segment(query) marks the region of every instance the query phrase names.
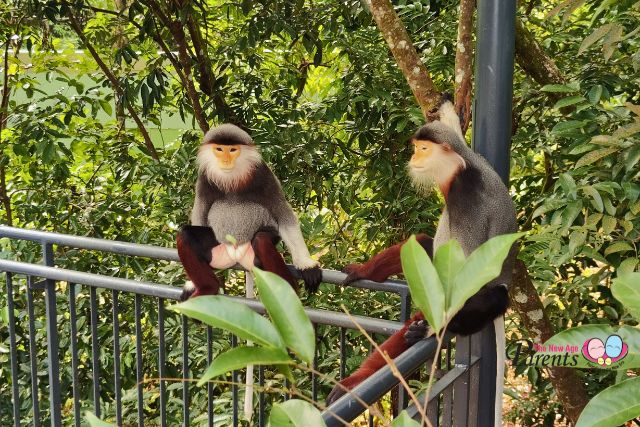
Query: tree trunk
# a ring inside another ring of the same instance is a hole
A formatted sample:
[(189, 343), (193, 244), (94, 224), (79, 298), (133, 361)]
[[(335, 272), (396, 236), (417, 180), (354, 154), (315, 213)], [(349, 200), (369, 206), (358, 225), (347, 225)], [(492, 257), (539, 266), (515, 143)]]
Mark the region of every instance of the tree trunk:
[(473, 16), (475, 8), (475, 0), (461, 0), (460, 7), (456, 49), (455, 68), (455, 109), (461, 119), (461, 126), (463, 134), (465, 134), (469, 126), (471, 119), (472, 82), (473, 74), (473, 48), (472, 44)]
[[(525, 264), (520, 260), (516, 260), (513, 280), (510, 287), (510, 298), (513, 308), (519, 315), (529, 334), (529, 338), (536, 343), (542, 343), (551, 338), (555, 333), (549, 319), (545, 313), (543, 305), (528, 273)], [(577, 421), (580, 414), (589, 400), (584, 385), (573, 368), (551, 367), (548, 371), (559, 400), (564, 407), (566, 415), (574, 425)]]
[(368, 4), (371, 12), (381, 32), (410, 87), (416, 100), (420, 107), (426, 119), (429, 115), (430, 110), (437, 106), (440, 99), (440, 93), (434, 85), (426, 68), (420, 59), (403, 24), (395, 12), (390, 0), (371, 0)]

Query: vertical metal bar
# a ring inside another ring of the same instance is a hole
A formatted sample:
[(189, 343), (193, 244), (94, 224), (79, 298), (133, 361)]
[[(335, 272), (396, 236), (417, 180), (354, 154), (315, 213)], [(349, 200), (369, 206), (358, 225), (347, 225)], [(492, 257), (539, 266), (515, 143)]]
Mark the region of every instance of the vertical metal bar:
[(119, 323), (118, 291), (112, 290), (112, 310), (113, 332), (114, 371), (114, 389), (116, 409), (116, 422), (118, 426), (122, 426), (122, 417), (121, 374), (120, 360), (121, 362), (120, 352)]
[(401, 321), (406, 322), (404, 321), (410, 320), (409, 319), (411, 315), (410, 308), (411, 310), (411, 297), (407, 287), (407, 290), (406, 290), (400, 294), (401, 302)]
[[(11, 372), (12, 392), (13, 408), (14, 426), (19, 427), (20, 425), (20, 404), (18, 382), (18, 355), (16, 339), (16, 330), (14, 308), (13, 292), (12, 273), (6, 272), (7, 307), (9, 316), (9, 330), (10, 340), (11, 362)], [(32, 370), (31, 374), (32, 378), (37, 376), (37, 371)]]
[[(500, 176), (504, 182), (508, 183), (509, 169), (509, 151), (511, 136), (515, 27), (516, 0), (479, 0), (477, 7), (477, 38), (475, 79), (476, 83), (476, 94), (474, 102), (473, 148), (484, 156)], [(478, 424), (484, 426), (492, 426), (495, 422), (494, 410), (496, 399), (502, 396), (496, 396), (496, 353), (494, 324), (490, 324), (482, 332), (482, 357), (480, 363), (478, 414)]]
[(135, 295), (134, 309), (136, 341), (136, 371), (137, 393), (137, 403), (138, 427), (144, 427), (144, 414), (143, 407), (144, 403), (143, 392), (143, 370), (142, 347), (142, 335), (141, 320), (142, 312), (141, 307), (142, 297), (139, 293)]
[[(238, 371), (232, 371), (232, 396), (233, 412), (232, 410), (233, 416), (233, 425), (234, 427), (238, 426), (239, 421), (238, 406), (239, 403), (238, 388), (237, 384), (239, 379)], [(233, 348), (237, 347), (237, 337), (232, 334), (231, 337), (231, 347)]]
[[(452, 418), (453, 390), (453, 385), (449, 385), (442, 393), (442, 425), (446, 427), (450, 427), (452, 422)], [(452, 367), (451, 358), (451, 340), (448, 340), (446, 346), (446, 367), (447, 371), (450, 371)]]
[[(433, 427), (439, 427), (439, 420), (440, 394), (433, 399), (427, 403), (426, 410), (427, 417)], [(429, 381), (436, 382), (438, 376), (438, 372), (441, 366), (441, 353), (436, 353), (433, 358), (426, 365), (427, 371), (431, 373), (431, 368), (434, 363), (436, 367), (434, 378), (429, 378)]]
[(188, 334), (188, 320), (186, 316), (182, 316), (182, 341), (183, 363), (183, 397), (183, 426), (188, 427), (189, 423), (189, 365)]
[(98, 330), (97, 326), (98, 320), (97, 292), (95, 287), (90, 287), (90, 303), (91, 325), (92, 357), (93, 395), (95, 416), (96, 415), (99, 419), (101, 415), (100, 404), (100, 376)]
[(339, 376), (340, 380), (344, 379), (346, 374), (345, 357), (346, 359), (346, 330), (343, 326), (340, 329), (340, 363)]
[(318, 347), (317, 343), (318, 343), (317, 335), (318, 325), (314, 323), (313, 325), (314, 333), (314, 337), (316, 344), (314, 352), (314, 356), (312, 364), (312, 368), (313, 370), (311, 374), (312, 392), (312, 399), (317, 402), (318, 387), (317, 380), (317, 376), (315, 373), (318, 367)]
[(76, 285), (72, 283), (69, 283), (69, 300), (70, 322), (71, 357), (72, 371), (72, 376), (74, 411), (74, 424), (76, 427), (80, 427), (81, 416), (80, 413), (80, 395), (78, 375), (78, 367), (79, 363), (78, 358), (78, 351), (77, 338), (78, 334), (77, 327), (76, 296)]
[[(49, 372), (49, 381), (50, 401), (51, 423), (52, 427), (58, 427), (62, 425), (61, 420), (60, 374), (59, 367), (59, 340), (57, 326), (56, 285), (55, 281), (46, 279), (45, 282), (45, 298), (47, 342), (47, 348)], [(51, 244), (42, 244), (44, 263), (48, 266), (54, 266), (53, 248)]]
[[(454, 398), (453, 401), (453, 426), (467, 426), (468, 422), (469, 402), (469, 392), (470, 378), (469, 371), (465, 372), (456, 379), (453, 385)], [(456, 345), (455, 364), (469, 367), (471, 359), (470, 337), (456, 336)]]
[(167, 402), (165, 376), (166, 378), (165, 357), (165, 333), (164, 310), (164, 298), (158, 298), (158, 325), (159, 331), (158, 370), (160, 379), (159, 383), (160, 387), (160, 411), (161, 427), (166, 427), (167, 423), (167, 417), (166, 408)]
[[(469, 403), (467, 423), (467, 427), (476, 427), (479, 423), (479, 414), (478, 409), (480, 404), (479, 394), (481, 390), (480, 383), (481, 380), (480, 375), (481, 367), (478, 362), (471, 367), (469, 374), (469, 388), (468, 397)], [(480, 332), (469, 337), (470, 349), (471, 358), (481, 357), (482, 346), (483, 334)]]
[[(36, 334), (35, 327), (33, 296), (33, 290), (31, 289), (33, 282), (33, 276), (27, 276), (27, 308), (29, 320), (29, 347), (30, 357), (31, 379), (31, 388), (33, 412), (33, 427), (39, 427), (40, 425), (39, 394), (38, 381), (37, 351), (35, 338)], [(8, 296), (13, 294), (7, 292)], [(9, 311), (10, 315), (12, 312), (10, 309)]]
[[(214, 388), (213, 384), (210, 380), (207, 385), (208, 426), (210, 427), (214, 427), (214, 409), (213, 392)], [(207, 326), (207, 364), (208, 366), (212, 363), (213, 355), (212, 343), (213, 339), (213, 329), (211, 326)]]
[(508, 182), (509, 170), (509, 151), (511, 136), (514, 54), (516, 0), (479, 0), (477, 6), (477, 38), (475, 80), (476, 84), (473, 117), (474, 122), (472, 137), (474, 150), (483, 155), (504, 181)]
[(263, 392), (264, 382), (264, 368), (261, 364), (258, 369), (258, 382), (260, 387), (259, 398), (259, 427), (264, 427), (266, 423), (265, 393)]

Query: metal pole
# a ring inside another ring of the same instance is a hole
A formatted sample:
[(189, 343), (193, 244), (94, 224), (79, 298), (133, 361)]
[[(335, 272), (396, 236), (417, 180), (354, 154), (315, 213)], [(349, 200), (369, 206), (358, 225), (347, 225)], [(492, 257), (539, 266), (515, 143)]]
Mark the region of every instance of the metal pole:
[(475, 79), (476, 83), (473, 117), (473, 147), (476, 152), (482, 154), (506, 183), (509, 175), (509, 157), (511, 134), (515, 27), (515, 0), (478, 0), (477, 38)]
[[(477, 38), (475, 79), (476, 87), (473, 115), (473, 131), (472, 138), (474, 150), (483, 155), (506, 184), (508, 181), (511, 132), (515, 31), (516, 0), (478, 0)], [(480, 366), (478, 413), (478, 426), (494, 426), (496, 421), (494, 412), (496, 399), (502, 396), (496, 396), (496, 358), (495, 331), (492, 323), (482, 331), (482, 355)]]
[[(59, 360), (59, 345), (57, 325), (56, 290), (56, 282), (52, 280), (46, 279), (45, 302), (45, 306), (47, 322), (46, 326), (47, 338), (47, 347), (48, 361), (51, 422), (51, 427), (58, 427), (62, 426), (61, 417), (61, 398)], [(43, 244), (43, 259), (46, 266), (52, 267), (54, 263), (53, 249), (51, 244)]]

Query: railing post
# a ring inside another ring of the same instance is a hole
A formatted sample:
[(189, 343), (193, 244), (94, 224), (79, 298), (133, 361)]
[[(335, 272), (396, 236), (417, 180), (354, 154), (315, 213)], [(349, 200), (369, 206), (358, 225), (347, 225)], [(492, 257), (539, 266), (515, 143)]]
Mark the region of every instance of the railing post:
[[(484, 156), (500, 176), (504, 182), (508, 182), (511, 133), (515, 31), (516, 0), (478, 0), (476, 64), (475, 77), (476, 85), (473, 116), (473, 146), (476, 151)], [(495, 395), (496, 385), (496, 355), (494, 326), (490, 323), (482, 332), (482, 355), (480, 368), (478, 412), (478, 426), (491, 426), (495, 424), (495, 401), (503, 397)]]
[[(51, 416), (51, 426), (58, 427), (62, 426), (61, 419), (60, 375), (59, 366), (59, 342), (57, 326), (56, 287), (56, 281), (47, 279), (45, 282), (45, 298), (47, 343), (49, 378), (50, 408)], [(44, 243), (42, 246), (43, 252), (43, 259), (46, 266), (54, 266), (53, 248), (51, 244)]]

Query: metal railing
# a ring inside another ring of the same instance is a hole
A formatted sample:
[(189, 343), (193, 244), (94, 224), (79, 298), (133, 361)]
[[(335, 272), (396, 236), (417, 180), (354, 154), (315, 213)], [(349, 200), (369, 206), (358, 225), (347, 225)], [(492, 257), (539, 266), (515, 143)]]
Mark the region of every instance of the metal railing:
[[(179, 300), (180, 287), (71, 270), (56, 267), (54, 246), (178, 262), (177, 252), (173, 249), (0, 226), (0, 237), (38, 242), (42, 249), (42, 264), (0, 259), (0, 271), (5, 273), (8, 337), (0, 330), (0, 343), (9, 340), (12, 424), (18, 427), (29, 421), (36, 427), (48, 421), (54, 427), (69, 424), (80, 426), (83, 410), (90, 410), (98, 416), (105, 416), (119, 425), (244, 425), (239, 412), (241, 372), (234, 372), (228, 384), (208, 384), (206, 388), (196, 388), (190, 380), (190, 369), (202, 373), (213, 358), (215, 347), (237, 344), (236, 340), (165, 309), (166, 300)], [(450, 338), (440, 355), (435, 355), (436, 345), (434, 339), (424, 339), (395, 360), (400, 372), (406, 377), (437, 360), (439, 377), (427, 400), (428, 415), (434, 425), (487, 425), (477, 416), (478, 380), (482, 362), (480, 336)], [(395, 387), (399, 382), (387, 367), (374, 374), (353, 391), (324, 410), (323, 417), (329, 426), (342, 425), (355, 419), (367, 409), (361, 402), (371, 405)], [(355, 327), (351, 318), (344, 313), (311, 308), (304, 308), (316, 328), (326, 325), (339, 328), (339, 334), (325, 336), (339, 341), (339, 379), (346, 376), (347, 334)], [(269, 395), (275, 401), (289, 398), (286, 393), (275, 396), (266, 392), (274, 389), (271, 383), (275, 374), (261, 366), (258, 370), (258, 398), (255, 425), (265, 426)], [(400, 295), (401, 319), (409, 318), (410, 298), (405, 282), (390, 280), (383, 283), (360, 281), (348, 286), (374, 291), (393, 293)], [(352, 316), (365, 331), (374, 334), (389, 335), (401, 328), (402, 323), (362, 316)], [(312, 374), (309, 380), (296, 385), (315, 401), (323, 399), (319, 394), (320, 385), (327, 392), (332, 385)], [(323, 269), (323, 282), (341, 285), (344, 273)], [(264, 306), (256, 300), (228, 296), (263, 314)], [(134, 325), (120, 314), (132, 298)], [(405, 392), (397, 391), (396, 409), (408, 407)], [(336, 352), (330, 342), (324, 349), (325, 357)], [(149, 360), (149, 349), (157, 347), (157, 360)], [(412, 416), (419, 418), (419, 410), (412, 405), (407, 408)], [(323, 364), (316, 350), (313, 369)], [(206, 404), (206, 410), (195, 410), (195, 401)], [(110, 337), (103, 332), (108, 319), (111, 323)], [(5, 425), (9, 417), (0, 416), (0, 424)], [(43, 366), (41, 353), (46, 350), (46, 362)], [(42, 339), (43, 324), (46, 331), (46, 344)], [(104, 313), (103, 306), (111, 309), (108, 317)], [(369, 415), (369, 425), (373, 425), (373, 417)], [(8, 395), (2, 407), (8, 406)]]

